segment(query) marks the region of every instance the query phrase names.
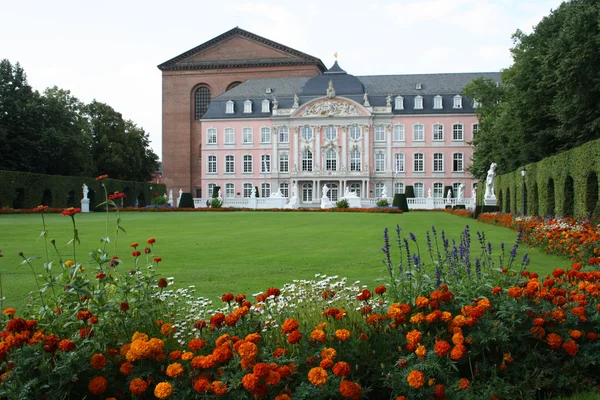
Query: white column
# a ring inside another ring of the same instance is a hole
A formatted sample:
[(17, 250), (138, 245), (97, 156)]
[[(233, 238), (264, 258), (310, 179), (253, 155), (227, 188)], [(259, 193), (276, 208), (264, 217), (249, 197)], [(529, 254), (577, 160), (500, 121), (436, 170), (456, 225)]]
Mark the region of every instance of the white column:
[(393, 174), (392, 161), (392, 135), (391, 126), (387, 125), (386, 127), (385, 125), (386, 139), (386, 146), (387, 150), (386, 159), (386, 172), (390, 172), (390, 170)]
[(313, 203), (317, 201), (320, 197), (319, 194), (319, 190), (316, 179), (312, 181), (313, 185), (313, 196), (312, 201)]
[[(278, 147), (278, 129), (276, 128), (272, 128), (272, 163), (271, 167), (272, 171), (278, 170), (279, 166), (278, 161), (278, 155), (277, 151)], [(274, 166), (278, 166), (275, 169)]]
[(349, 171), (349, 166), (347, 160), (348, 151), (347, 148), (347, 129), (344, 125), (344, 127), (338, 127), (338, 131), (340, 128), (342, 131), (341, 139), (342, 141), (342, 153), (341, 162), (344, 166), (346, 169), (346, 171)]
[(301, 170), (298, 160), (299, 151), (298, 138), (298, 127), (292, 127), (293, 133), (293, 141), (290, 150), (293, 156), (293, 164), (292, 169), (294, 165), (295, 166), (297, 171)]
[(369, 140), (370, 126), (368, 125), (363, 125), (364, 147), (363, 157), (365, 165), (365, 169), (366, 169), (368, 174), (370, 174), (370, 151)]
[(313, 127), (314, 135), (315, 147), (315, 152), (314, 156), (315, 164), (317, 161), (321, 170), (323, 169), (323, 162), (322, 155), (320, 150), (321, 144), (320, 138), (321, 136), (321, 131), (320, 133), (321, 127), (319, 126), (315, 126)]

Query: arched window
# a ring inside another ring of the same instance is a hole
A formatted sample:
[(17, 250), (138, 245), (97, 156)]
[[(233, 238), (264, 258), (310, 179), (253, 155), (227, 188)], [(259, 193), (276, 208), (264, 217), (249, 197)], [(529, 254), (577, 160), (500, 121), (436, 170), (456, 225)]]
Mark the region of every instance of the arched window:
[(359, 196), (360, 198), (361, 188), (361, 184), (356, 182), (351, 184), (350, 185), (350, 192), (354, 192), (358, 198)]
[(384, 183), (376, 183), (375, 188), (375, 197), (381, 197), (383, 193), (383, 189), (385, 185)]
[(313, 168), (313, 156), (311, 151), (309, 150), (304, 150), (302, 153), (302, 171), (306, 171), (311, 172)]
[(421, 198), (425, 197), (424, 194), (424, 184), (421, 182), (416, 182), (413, 184), (414, 194), (416, 198)]
[(195, 93), (195, 119), (198, 120), (205, 114), (207, 110), (211, 100), (211, 93), (209, 88), (202, 86), (197, 89)]
[(443, 194), (444, 188), (443, 183), (439, 182), (435, 182), (433, 185), (433, 197), (436, 198), (443, 198)]
[(228, 85), (226, 91), (228, 91), (241, 84), (243, 82), (235, 81), (237, 82), (233, 82)]
[(325, 136), (326, 140), (332, 140), (336, 139), (337, 135), (337, 131), (335, 127), (333, 126), (327, 126), (325, 130)]
[(404, 194), (405, 189), (404, 184), (403, 182), (395, 182), (394, 185), (394, 193), (397, 194)]
[(434, 109), (441, 109), (443, 108), (442, 103), (443, 99), (442, 96), (438, 95), (434, 97)]
[(350, 128), (350, 137), (352, 140), (356, 140), (360, 139), (361, 135), (361, 129), (359, 126), (355, 125)]
[(280, 183), (279, 188), (284, 198), (285, 197), (289, 197), (289, 183)]
[(289, 171), (289, 157), (288, 153), (280, 153), (279, 158), (279, 172), (284, 173), (288, 173)]
[(325, 157), (326, 170), (331, 171), (336, 171), (337, 169), (337, 153), (335, 150), (331, 149), (326, 152)]
[(252, 192), (254, 189), (252, 184), (250, 183), (244, 183), (243, 186), (243, 197), (246, 198), (252, 197)]
[(304, 183), (302, 186), (302, 201), (305, 202), (312, 201), (312, 197), (313, 187), (312, 183)]
[(313, 129), (310, 127), (306, 126), (301, 129), (301, 134), (302, 138), (306, 141), (312, 140), (313, 136)]
[(270, 197), (271, 191), (271, 187), (270, 183), (261, 183), (261, 197), (265, 198), (266, 197)]
[(441, 124), (434, 124), (433, 127), (433, 140), (436, 141), (443, 141), (444, 139), (444, 126)]
[(350, 153), (350, 171), (361, 171), (361, 154), (360, 150), (356, 149), (352, 149)]
[(235, 187), (234, 183), (226, 183), (225, 188), (225, 197), (228, 198), (234, 198), (235, 196)]

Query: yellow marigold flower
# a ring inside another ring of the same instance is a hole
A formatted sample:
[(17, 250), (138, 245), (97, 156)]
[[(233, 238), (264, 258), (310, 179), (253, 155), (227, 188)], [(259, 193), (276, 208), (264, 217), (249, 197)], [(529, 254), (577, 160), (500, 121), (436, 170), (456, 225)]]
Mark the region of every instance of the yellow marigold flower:
[(148, 335), (144, 333), (136, 332), (135, 332), (132, 337), (131, 341), (139, 340), (148, 341), (149, 339)]
[(415, 353), (419, 358), (423, 359), (426, 356), (427, 352), (426, 348), (422, 345), (420, 343), (415, 351)]
[(336, 350), (332, 348), (325, 348), (321, 351), (320, 355), (322, 359), (329, 359), (333, 360), (336, 358), (337, 354)]
[(74, 262), (70, 260), (68, 260), (65, 262), (65, 266), (70, 267), (72, 267), (74, 264)]
[(315, 386), (320, 386), (324, 385), (327, 381), (328, 377), (328, 374), (326, 370), (320, 367), (316, 367), (311, 369), (308, 374), (308, 378), (309, 382), (313, 384)]
[(182, 365), (178, 363), (171, 363), (167, 368), (166, 372), (167, 376), (174, 378), (177, 377), (181, 376), (185, 371)]
[(442, 315), (440, 319), (445, 322), (448, 322), (452, 320), (452, 314), (449, 312), (445, 311), (441, 313), (443, 314)]
[(145, 358), (149, 357), (151, 351), (147, 341), (141, 340), (136, 340), (131, 343), (129, 350), (126, 355), (126, 359), (129, 361), (134, 361)]
[(172, 386), (170, 383), (166, 382), (161, 382), (155, 387), (154, 394), (155, 396), (160, 399), (165, 399), (171, 396), (172, 392)]
[(410, 322), (413, 324), (418, 324), (424, 322), (426, 319), (424, 314), (422, 313), (416, 313), (410, 318)]
[(344, 329), (340, 329), (335, 331), (336, 338), (341, 341), (345, 341), (350, 338), (350, 333), (348, 330)]

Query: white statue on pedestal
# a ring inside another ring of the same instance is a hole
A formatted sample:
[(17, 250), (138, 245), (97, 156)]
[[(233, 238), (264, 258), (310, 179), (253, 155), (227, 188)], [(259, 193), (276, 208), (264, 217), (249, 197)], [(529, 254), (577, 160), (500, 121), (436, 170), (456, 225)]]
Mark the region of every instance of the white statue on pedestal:
[(292, 106), (292, 108), (298, 108), (299, 106), (299, 98), (296, 93), (295, 95), (294, 93), (294, 102)]
[(173, 191), (171, 188), (169, 191), (168, 202), (168, 203), (172, 208), (174, 204), (173, 195)]
[(388, 197), (387, 194), (387, 187), (388, 186), (384, 185), (382, 190), (382, 194), (381, 196), (382, 198), (386, 198)]
[(365, 92), (363, 96), (363, 100), (364, 100), (363, 106), (368, 107), (370, 107), (370, 103), (368, 99), (369, 92)]
[(386, 107), (391, 107), (392, 103), (392, 96), (390, 93), (386, 98)]
[(284, 197), (282, 191), (281, 193), (281, 188), (278, 188), (277, 192), (275, 192), (271, 193), (270, 197), (273, 198), (282, 198)]
[(486, 187), (485, 198), (495, 198), (494, 187), (494, 182), (496, 166), (497, 166), (496, 163), (492, 163), (489, 170), (488, 169), (486, 180)]
[(427, 198), (431, 198), (432, 196), (431, 188), (428, 189), (428, 194)]
[(464, 199), (464, 195), (465, 187), (464, 183), (462, 183), (459, 185), (458, 196), (458, 200), (462, 200)]
[(218, 190), (218, 194), (217, 196), (218, 200), (222, 201), (222, 190), (220, 189)]
[(84, 212), (89, 212), (89, 205), (90, 201), (88, 197), (88, 193), (89, 191), (88, 187), (85, 183), (82, 185), (83, 193), (83, 197), (81, 201), (81, 211)]
[(452, 190), (450, 189), (448, 189), (447, 196), (447, 201), (448, 203), (451, 202), (452, 196)]
[(83, 189), (83, 199), (88, 199), (88, 195), (89, 191), (88, 186), (84, 183), (82, 187)]
[(254, 198), (258, 197), (257, 196), (257, 189), (254, 187), (252, 187), (251, 193), (251, 197)]
[(178, 196), (177, 203), (177, 207), (179, 207), (182, 195), (183, 192), (181, 188), (180, 189), (178, 193), (179, 194)]
[(351, 192), (348, 186), (346, 186), (344, 194), (344, 198), (348, 199), (349, 198), (358, 198), (357, 194), (355, 192)]
[(297, 209), (299, 206), (299, 200), (297, 194), (297, 190), (295, 184), (292, 187), (292, 191), (291, 196), (288, 203), (284, 206), (284, 208), (289, 209)]
[(322, 199), (327, 199), (325, 200), (329, 201), (329, 199), (327, 195), (329, 190), (328, 186), (325, 184), (323, 187), (323, 192)]

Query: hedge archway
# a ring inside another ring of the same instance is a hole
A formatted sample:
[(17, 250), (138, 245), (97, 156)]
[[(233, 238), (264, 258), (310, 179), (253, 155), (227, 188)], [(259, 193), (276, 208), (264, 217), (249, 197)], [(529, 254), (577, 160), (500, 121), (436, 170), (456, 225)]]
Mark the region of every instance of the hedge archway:
[(599, 191), (598, 177), (596, 173), (592, 171), (588, 174), (586, 182), (586, 205), (585, 203), (586, 211), (586, 215), (588, 218), (592, 217), (595, 208), (598, 201), (598, 189)]
[(532, 195), (533, 193), (532, 205), (532, 209), (531, 211), (533, 215), (539, 215), (539, 200), (538, 185), (534, 182), (533, 188)]
[(12, 208), (15, 209), (21, 209), (26, 207), (24, 207), (25, 197), (25, 193), (24, 188), (17, 188), (15, 192), (15, 196), (13, 200)]
[(555, 214), (555, 198), (554, 181), (551, 177), (548, 181), (547, 190), (548, 190), (547, 197), (547, 207), (546, 214), (554, 216)]
[(510, 213), (511, 211), (511, 193), (510, 188), (507, 188), (506, 193), (506, 199), (504, 211), (507, 213)]
[(49, 206), (53, 204), (53, 198), (52, 193), (50, 189), (45, 189), (43, 193), (40, 205), (44, 205)]
[(574, 216), (574, 195), (575, 197), (574, 188), (574, 182), (572, 176), (567, 176), (564, 183), (563, 208), (563, 216)]

